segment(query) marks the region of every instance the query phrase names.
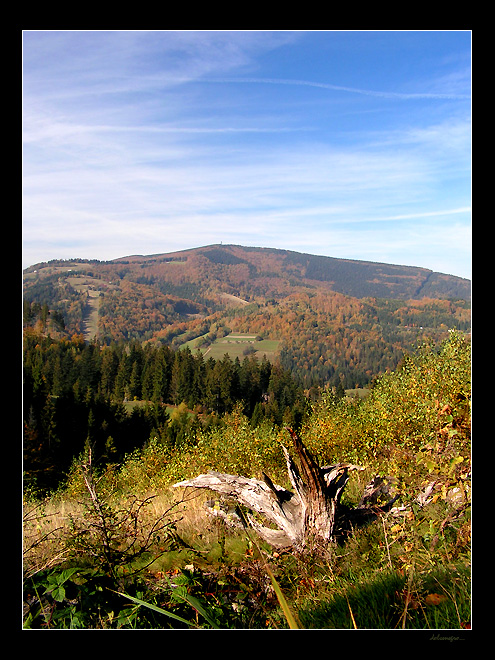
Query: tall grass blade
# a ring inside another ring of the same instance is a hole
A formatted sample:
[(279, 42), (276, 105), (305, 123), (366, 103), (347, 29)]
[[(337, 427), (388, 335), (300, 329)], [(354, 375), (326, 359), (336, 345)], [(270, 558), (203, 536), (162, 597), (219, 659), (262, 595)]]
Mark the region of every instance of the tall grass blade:
[(278, 600), (288, 624), (290, 629), (300, 629), (300, 626), (297, 621), (290, 609), (287, 601), (277, 581), (268, 566), (265, 566), (266, 569), (269, 575)]
[(202, 615), (213, 628), (218, 629), (221, 627), (217, 623), (208, 613), (202, 605), (199, 600), (192, 596), (188, 594), (183, 596), (185, 601), (189, 604)]
[[(177, 593), (177, 597), (181, 598), (195, 609), (198, 613), (202, 615), (212, 627), (218, 629), (219, 627), (218, 623), (210, 616), (203, 606), (199, 600), (189, 594)], [(166, 578), (171, 590), (173, 587), (167, 576)]]
[(200, 627), (187, 620), (164, 609), (139, 599), (120, 592), (114, 592), (119, 595), (137, 604), (148, 608), (152, 610), (165, 615), (195, 628)]
[(354, 629), (358, 629), (356, 623), (351, 607), (348, 599), (346, 595), (346, 600), (348, 605)]
[(301, 627), (293, 613), (291, 611), (282, 590), (275, 577), (264, 557), (260, 548), (255, 538), (249, 531), (247, 525), (247, 521), (245, 520), (246, 524), (245, 531), (248, 538), (256, 548), (259, 556), (263, 563), (265, 569), (269, 576), (278, 600), (290, 629), (300, 629)]

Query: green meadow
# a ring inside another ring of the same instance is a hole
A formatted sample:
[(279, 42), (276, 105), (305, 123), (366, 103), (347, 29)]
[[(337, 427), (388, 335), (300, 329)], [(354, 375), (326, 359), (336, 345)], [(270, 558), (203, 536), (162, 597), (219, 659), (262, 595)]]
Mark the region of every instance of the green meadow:
[(246, 355), (255, 354), (261, 358), (265, 355), (267, 359), (271, 361), (277, 356), (280, 349), (280, 341), (274, 340), (259, 339), (256, 335), (252, 334), (238, 333), (232, 333), (224, 337), (216, 339), (213, 343), (206, 347), (200, 349), (205, 357), (211, 357), (215, 359), (222, 359), (227, 352), (233, 361), (237, 356), (241, 361)]

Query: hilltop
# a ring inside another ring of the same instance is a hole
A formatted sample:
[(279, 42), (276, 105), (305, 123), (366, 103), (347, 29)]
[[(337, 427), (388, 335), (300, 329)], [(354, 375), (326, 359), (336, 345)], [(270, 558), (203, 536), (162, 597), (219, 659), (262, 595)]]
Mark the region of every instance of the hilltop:
[[(253, 299), (257, 296), (286, 295), (298, 288), (331, 290), (357, 298), (372, 297), (394, 299), (449, 298), (470, 300), (470, 281), (456, 276), (439, 273), (425, 268), (345, 259), (300, 253), (281, 249), (249, 247), (230, 245), (212, 245), (176, 252), (148, 255), (133, 255), (106, 262), (79, 260), (63, 262), (54, 261), (35, 265), (25, 270), (26, 274), (36, 271), (40, 274), (48, 268), (51, 274), (60, 268), (69, 267), (77, 271), (88, 265), (99, 272), (121, 276), (133, 274), (141, 279), (166, 281), (177, 286), (187, 283), (199, 290), (207, 288), (213, 292), (212, 284), (216, 284), (219, 293), (233, 294), (243, 299)], [(190, 294), (195, 297), (195, 291), (189, 290)], [(180, 273), (175, 271), (180, 263)]]
[(435, 272), (424, 268), (354, 260), (307, 254), (287, 250), (268, 248), (246, 247), (231, 245), (212, 245), (204, 247), (169, 253), (144, 256), (135, 255), (117, 259), (113, 262), (127, 265), (132, 268), (138, 265), (144, 270), (151, 269), (169, 280), (170, 275), (165, 272), (167, 264), (178, 262), (186, 266), (184, 275), (191, 281), (197, 281), (197, 269), (201, 268), (208, 273), (208, 279), (217, 280), (220, 287), (226, 286), (234, 289), (239, 297), (248, 299), (257, 295), (269, 296), (275, 294), (281, 295), (293, 292), (294, 287), (314, 288), (324, 288), (358, 298), (371, 297), (401, 299), (438, 298), (470, 298), (470, 281), (462, 278)]
[[(396, 366), (403, 353), (418, 341), (443, 338), (450, 328), (470, 332), (470, 281), (423, 268), (334, 258), (269, 248), (259, 248), (230, 245), (211, 245), (182, 251), (141, 256), (133, 255), (105, 262), (94, 260), (59, 260), (35, 265), (25, 270), (24, 295), (28, 305), (47, 306), (50, 332), (81, 333), (87, 340), (95, 338), (104, 343), (135, 340), (177, 347), (188, 346), (217, 359), (227, 353), (240, 358), (248, 353), (279, 360), (309, 385), (313, 382), (336, 383), (345, 379), (349, 388), (368, 382), (379, 373)], [(25, 313), (29, 319), (35, 310), (30, 307)]]

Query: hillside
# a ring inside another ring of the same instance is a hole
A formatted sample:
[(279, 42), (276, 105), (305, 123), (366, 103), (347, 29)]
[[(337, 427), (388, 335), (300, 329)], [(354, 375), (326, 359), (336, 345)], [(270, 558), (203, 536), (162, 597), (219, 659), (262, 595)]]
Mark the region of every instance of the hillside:
[[(353, 296), (334, 289), (344, 278), (334, 262), (280, 251), (214, 246), (167, 255), (127, 258), (111, 262), (73, 260), (39, 264), (25, 272), (23, 366), (23, 538), (24, 542), (23, 627), (28, 628), (216, 628), (407, 629), (453, 630), (462, 635), (471, 627), (470, 532), (471, 473), (470, 452), (471, 392), (470, 301), (461, 296), (465, 281), (417, 269), (346, 262), (340, 265), (357, 287), (360, 270), (395, 297)], [(275, 548), (246, 529), (230, 528), (231, 503), (171, 486), (211, 471), (286, 485), (287, 464), (282, 446), (295, 455), (288, 428), (296, 429), (318, 466), (357, 464), (338, 508), (339, 520), (331, 545), (296, 551)], [(380, 497), (366, 526), (341, 527), (341, 516), (358, 508), (366, 484), (375, 484), (377, 474), (396, 505), (382, 514)], [(402, 273), (393, 287), (390, 267)]]
[(461, 298), (466, 300), (470, 299), (470, 282), (461, 278), (432, 271), (424, 268), (386, 264), (319, 256), (278, 249), (245, 247), (230, 245), (214, 245), (174, 253), (143, 256), (129, 256), (115, 261), (121, 264), (125, 264), (133, 269), (137, 266), (159, 278), (174, 279), (166, 270), (170, 268), (169, 264), (180, 262), (183, 266), (183, 276), (191, 282), (198, 282), (197, 275), (198, 268), (209, 280), (216, 281), (221, 289), (225, 286), (236, 290), (239, 297), (249, 299), (255, 296), (286, 295), (299, 287), (314, 289), (324, 288), (358, 298), (371, 297), (401, 299), (422, 298)]
[[(419, 341), (442, 338), (450, 328), (470, 332), (470, 280), (434, 272), (423, 268), (338, 259), (267, 248), (252, 248), (230, 245), (213, 245), (177, 252), (142, 256), (134, 255), (106, 262), (92, 260), (50, 261), (25, 270), (24, 287), (25, 302), (46, 307), (53, 313), (47, 319), (50, 332), (82, 333), (87, 340), (95, 338), (104, 343), (135, 340), (179, 347), (185, 345), (217, 356), (235, 349), (257, 354), (260, 358), (268, 351), (270, 359), (278, 358), (309, 386), (315, 383), (336, 384), (344, 380), (348, 387), (366, 384), (377, 374), (396, 366), (404, 351)], [(223, 339), (232, 333), (255, 336), (255, 342), (241, 347)]]
[(134, 255), (107, 262), (79, 260), (38, 264), (26, 269), (25, 273), (31, 278), (36, 273), (40, 277), (59, 273), (68, 267), (77, 272), (90, 266), (101, 278), (108, 276), (119, 278), (139, 279), (147, 283), (167, 282), (170, 288), (182, 293), (185, 298), (197, 299), (202, 291), (209, 293), (207, 299), (214, 300), (213, 294), (227, 293), (249, 301), (258, 296), (283, 296), (293, 292), (295, 288), (331, 290), (357, 298), (374, 297), (392, 299), (448, 298), (470, 300), (470, 281), (459, 277), (434, 272), (424, 268), (342, 259), (268, 248), (257, 248), (228, 245), (213, 245), (184, 251), (144, 256)]

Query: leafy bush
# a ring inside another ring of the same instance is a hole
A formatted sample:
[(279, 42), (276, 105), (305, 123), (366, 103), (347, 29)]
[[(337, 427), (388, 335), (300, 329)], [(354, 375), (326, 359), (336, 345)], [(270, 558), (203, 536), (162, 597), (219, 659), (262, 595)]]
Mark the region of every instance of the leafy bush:
[(262, 470), (281, 477), (285, 472), (285, 463), (280, 445), (282, 439), (287, 441), (285, 432), (266, 422), (254, 428), (239, 406), (232, 413), (224, 415), (224, 425), (206, 431), (200, 430), (197, 434), (195, 444), (176, 455), (171, 456), (165, 471), (167, 478), (171, 483), (211, 470), (246, 476), (260, 476)]
[(333, 396), (327, 396), (315, 409), (301, 433), (307, 445), (324, 464), (346, 460), (364, 465), (380, 473), (394, 476), (402, 486), (403, 495), (418, 489), (434, 478), (453, 487), (460, 477), (469, 475), (470, 442), (470, 345), (459, 333), (451, 332), (448, 338), (438, 347), (425, 345), (414, 355), (405, 357), (398, 369), (381, 377), (367, 398), (361, 401), (336, 401)]

